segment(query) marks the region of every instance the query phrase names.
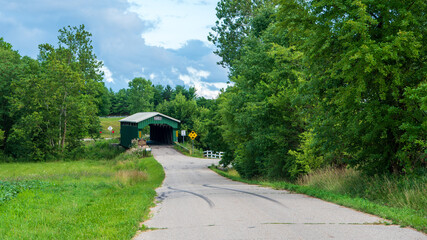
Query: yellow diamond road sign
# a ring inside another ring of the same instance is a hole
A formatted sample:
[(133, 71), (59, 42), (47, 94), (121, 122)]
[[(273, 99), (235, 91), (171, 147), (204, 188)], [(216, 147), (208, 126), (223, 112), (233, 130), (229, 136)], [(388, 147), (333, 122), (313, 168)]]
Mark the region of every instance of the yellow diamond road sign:
[(193, 140), (197, 137), (197, 135), (193, 130), (188, 136)]

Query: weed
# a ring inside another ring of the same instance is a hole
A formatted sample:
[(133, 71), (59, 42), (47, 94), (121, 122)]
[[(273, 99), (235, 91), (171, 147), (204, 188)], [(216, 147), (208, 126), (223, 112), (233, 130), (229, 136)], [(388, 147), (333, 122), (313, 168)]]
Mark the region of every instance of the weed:
[(51, 185), (49, 183), (37, 180), (27, 180), (25, 181), (0, 181), (0, 205), (14, 198), (21, 192), (28, 189), (33, 189), (47, 187)]

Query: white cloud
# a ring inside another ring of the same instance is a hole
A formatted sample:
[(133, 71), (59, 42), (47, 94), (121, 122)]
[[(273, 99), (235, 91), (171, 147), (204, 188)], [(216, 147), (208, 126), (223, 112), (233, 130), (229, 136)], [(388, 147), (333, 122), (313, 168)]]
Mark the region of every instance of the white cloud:
[(180, 49), (188, 40), (195, 39), (200, 40), (207, 43), (207, 36), (211, 27), (215, 22), (216, 18), (214, 10), (218, 1), (216, 0), (208, 0), (204, 1), (196, 0), (159, 0), (155, 1), (139, 0), (127, 0), (131, 7), (128, 8), (128, 11), (138, 14), (142, 20), (151, 22), (154, 25), (152, 29), (143, 32), (141, 36), (145, 39), (145, 43), (150, 46), (162, 47), (172, 49)]
[(154, 80), (157, 76), (157, 75), (153, 73), (151, 74), (150, 74), (149, 78), (150, 80)]
[(102, 66), (100, 70), (104, 72), (104, 80), (109, 83), (114, 83), (114, 80), (112, 76), (112, 72), (104, 65), (105, 66)]
[[(211, 73), (207, 71), (202, 70), (198, 70), (194, 68), (190, 67), (187, 67), (187, 73), (189, 74), (179, 74), (179, 79), (184, 82), (185, 86), (186, 85), (195, 87), (196, 90), (198, 95), (203, 97), (212, 99), (218, 97), (219, 93), (220, 88), (225, 88), (227, 87), (227, 83), (220, 83), (222, 82), (211, 83), (205, 82), (201, 79), (207, 79), (210, 75)], [(216, 88), (213, 91), (212, 88)]]

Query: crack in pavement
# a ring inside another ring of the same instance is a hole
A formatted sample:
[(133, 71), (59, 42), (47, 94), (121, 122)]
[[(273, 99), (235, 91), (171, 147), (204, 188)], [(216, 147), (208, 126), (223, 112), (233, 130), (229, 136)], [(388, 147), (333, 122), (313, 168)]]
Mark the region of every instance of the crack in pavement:
[(198, 197), (203, 199), (203, 200), (207, 202), (210, 208), (214, 208), (215, 206), (215, 204), (208, 198), (200, 194), (195, 193), (190, 191), (178, 189), (170, 187), (168, 187), (169, 189), (174, 190), (180, 192), (182, 192), (194, 195)]
[(258, 197), (275, 203), (282, 206), (286, 208), (289, 208), (287, 207), (281, 203), (271, 198), (261, 195), (254, 193), (241, 190), (239, 190), (228, 188), (212, 186), (207, 184), (204, 184), (203, 187), (213, 188), (226, 190), (233, 191), (250, 195)]
[(296, 225), (300, 224), (305, 225), (389, 225), (386, 223), (382, 222), (364, 223), (312, 223), (308, 222), (304, 223), (285, 223), (287, 222), (281, 223), (276, 223), (272, 222), (274, 223), (260, 223), (263, 225)]

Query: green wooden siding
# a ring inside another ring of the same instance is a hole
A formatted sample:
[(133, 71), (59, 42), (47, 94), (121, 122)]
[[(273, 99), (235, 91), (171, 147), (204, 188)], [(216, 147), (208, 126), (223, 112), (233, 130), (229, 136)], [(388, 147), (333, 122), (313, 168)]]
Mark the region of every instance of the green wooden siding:
[(121, 133), (120, 144), (121, 145), (128, 148), (131, 146), (131, 141), (138, 138), (138, 127), (136, 126), (130, 126), (123, 124), (123, 121), (121, 124), (120, 135)]

